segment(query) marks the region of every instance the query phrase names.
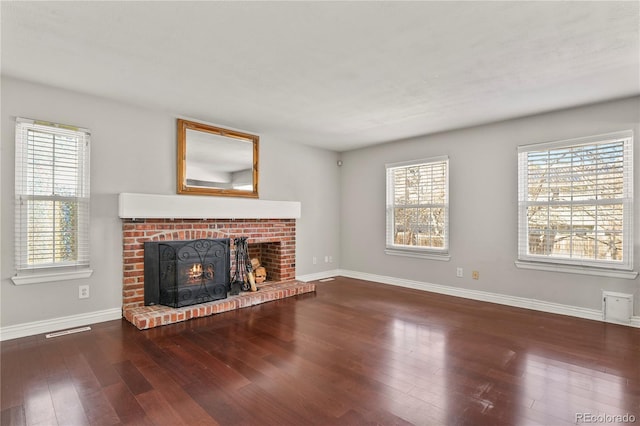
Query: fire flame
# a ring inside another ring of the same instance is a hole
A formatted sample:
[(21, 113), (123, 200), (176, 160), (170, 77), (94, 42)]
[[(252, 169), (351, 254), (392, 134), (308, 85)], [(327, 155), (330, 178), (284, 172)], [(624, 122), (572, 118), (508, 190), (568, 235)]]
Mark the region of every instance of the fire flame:
[(193, 264), (193, 265), (189, 271), (189, 274), (191, 278), (197, 278), (201, 276), (203, 272), (202, 264), (198, 264), (200, 263), (196, 264)]

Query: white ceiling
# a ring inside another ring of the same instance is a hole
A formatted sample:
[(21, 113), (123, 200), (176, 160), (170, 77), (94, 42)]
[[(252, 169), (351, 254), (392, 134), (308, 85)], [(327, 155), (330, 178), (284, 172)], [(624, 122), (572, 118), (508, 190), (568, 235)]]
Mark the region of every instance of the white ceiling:
[(115, 99), (253, 133), (341, 151), (377, 143), (594, 102), (640, 94), (640, 2), (292, 2), (2, 2), (2, 74)]

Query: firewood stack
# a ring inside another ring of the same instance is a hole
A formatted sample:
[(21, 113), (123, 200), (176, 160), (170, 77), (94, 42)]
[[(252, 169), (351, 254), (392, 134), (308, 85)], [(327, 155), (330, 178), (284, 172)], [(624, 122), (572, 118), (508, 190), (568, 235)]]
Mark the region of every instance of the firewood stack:
[(260, 261), (258, 258), (253, 258), (252, 260), (251, 258), (251, 263), (253, 270), (253, 274), (255, 278), (255, 282), (257, 283), (261, 283), (265, 282), (267, 273), (265, 268), (261, 266)]

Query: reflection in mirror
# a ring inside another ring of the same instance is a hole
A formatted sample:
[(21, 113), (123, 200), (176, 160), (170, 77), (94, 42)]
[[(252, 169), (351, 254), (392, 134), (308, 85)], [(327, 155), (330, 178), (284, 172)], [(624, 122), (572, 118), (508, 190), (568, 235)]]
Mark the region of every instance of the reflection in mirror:
[(178, 120), (178, 194), (205, 194), (250, 197), (258, 197), (258, 136), (184, 120)]

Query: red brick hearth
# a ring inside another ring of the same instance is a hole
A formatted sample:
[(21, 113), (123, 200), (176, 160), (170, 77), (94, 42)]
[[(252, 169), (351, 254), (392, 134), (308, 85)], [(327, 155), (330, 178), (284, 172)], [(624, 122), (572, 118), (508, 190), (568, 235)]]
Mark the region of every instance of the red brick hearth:
[[(308, 292), (315, 291), (315, 285), (295, 281), (295, 219), (123, 219), (123, 316), (141, 330), (182, 321), (192, 318), (209, 315)], [(144, 306), (144, 243), (150, 241), (164, 241), (227, 238), (233, 239), (239, 237), (247, 237), (251, 254), (258, 256), (267, 268), (267, 283), (263, 284), (260, 291), (256, 293), (247, 293), (212, 302), (176, 309), (164, 306)]]
[(173, 308), (160, 305), (135, 307), (124, 310), (124, 317), (140, 330), (147, 329), (188, 320), (194, 318), (212, 315), (255, 305), (315, 291), (315, 284), (296, 281), (260, 284), (258, 292), (244, 292), (236, 296), (230, 296), (226, 299), (178, 308)]

